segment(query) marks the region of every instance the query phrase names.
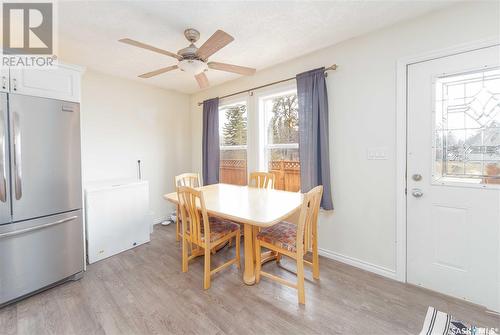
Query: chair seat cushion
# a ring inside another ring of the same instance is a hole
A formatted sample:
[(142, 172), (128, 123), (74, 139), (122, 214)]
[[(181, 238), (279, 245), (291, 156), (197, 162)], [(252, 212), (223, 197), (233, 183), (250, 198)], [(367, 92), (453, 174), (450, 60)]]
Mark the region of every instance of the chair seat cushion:
[(283, 249), (287, 250), (291, 252), (296, 252), (297, 225), (284, 221), (282, 221), (272, 226), (262, 229), (257, 235), (257, 239), (277, 246)]
[[(223, 237), (240, 229), (240, 227), (238, 224), (231, 221), (216, 217), (209, 216), (210, 232), (210, 242), (213, 242)], [(205, 226), (201, 225), (201, 232), (204, 236), (204, 227)], [(204, 237), (201, 238), (204, 240)]]

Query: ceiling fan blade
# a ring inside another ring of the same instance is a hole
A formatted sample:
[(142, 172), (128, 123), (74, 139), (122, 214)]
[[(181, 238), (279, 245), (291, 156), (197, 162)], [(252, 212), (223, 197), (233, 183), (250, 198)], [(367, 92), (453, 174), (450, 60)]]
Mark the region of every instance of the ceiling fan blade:
[(127, 38), (119, 39), (119, 43), (120, 42), (131, 45), (137, 47), (145, 49), (158, 53), (175, 58), (179, 60), (183, 59), (182, 58), (182, 57), (174, 53), (161, 49), (155, 47), (144, 43)]
[(172, 66), (166, 67), (165, 68), (161, 68), (157, 70), (142, 74), (137, 77), (144, 78), (149, 78), (160, 74), (174, 70), (178, 68), (177, 64)]
[(243, 75), (251, 75), (255, 74), (256, 70), (256, 69), (252, 68), (234, 65), (225, 63), (213, 62), (208, 62), (208, 67), (212, 69), (224, 71), (231, 72)]
[(232, 36), (221, 30), (217, 30), (198, 50), (197, 55), (201, 58), (206, 60), (210, 56), (227, 45), (235, 39)]
[(199, 87), (203, 89), (209, 87), (209, 82), (207, 77), (205, 73), (203, 72), (200, 73), (195, 75), (195, 79), (197, 80)]

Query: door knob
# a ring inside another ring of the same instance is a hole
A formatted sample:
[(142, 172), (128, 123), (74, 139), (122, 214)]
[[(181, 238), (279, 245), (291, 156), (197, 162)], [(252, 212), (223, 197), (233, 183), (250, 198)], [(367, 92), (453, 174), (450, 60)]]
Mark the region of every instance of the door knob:
[(421, 189), (418, 189), (416, 188), (412, 190), (412, 194), (415, 198), (419, 198), (423, 196), (423, 193)]
[(422, 179), (422, 175), (418, 174), (413, 174), (412, 177), (413, 180), (416, 181), (421, 181)]

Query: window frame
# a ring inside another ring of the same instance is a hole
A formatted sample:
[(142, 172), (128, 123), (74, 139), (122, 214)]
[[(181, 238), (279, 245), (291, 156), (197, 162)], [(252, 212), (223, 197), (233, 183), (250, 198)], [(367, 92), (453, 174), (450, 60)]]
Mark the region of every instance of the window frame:
[(257, 112), (259, 120), (259, 128), (258, 163), (259, 170), (264, 171), (268, 171), (269, 167), (268, 150), (271, 149), (299, 149), (299, 143), (292, 143), (270, 144), (268, 142), (268, 137), (265, 106), (265, 100), (271, 99), (279, 96), (286, 95), (293, 92), (293, 93), (297, 94), (297, 86), (295, 81), (284, 85), (278, 85), (274, 87), (263, 90), (256, 95), (255, 96)]
[[(297, 93), (297, 86), (295, 81), (291, 81), (283, 83), (237, 95), (232, 97), (220, 99), (219, 106), (219, 111), (223, 108), (236, 104), (245, 103), (247, 107), (247, 144), (238, 146), (227, 146), (219, 144), (219, 150), (237, 150), (246, 149), (247, 165), (247, 179), (250, 171), (267, 171), (269, 170), (267, 153), (268, 149), (299, 149), (299, 143), (267, 144), (267, 126), (265, 123), (265, 111), (261, 104), (266, 99), (290, 93)], [(219, 128), (220, 133), (223, 128)]]
[[(226, 150), (245, 150), (246, 154), (246, 174), (248, 180), (249, 160), (249, 154), (251, 146), (249, 146), (250, 136), (249, 126), (250, 112), (250, 102), (247, 96), (238, 95), (238, 96), (222, 99), (220, 100), (218, 109), (219, 111), (219, 142), (222, 136), (221, 117), (221, 109), (223, 109), (235, 105), (242, 104), (246, 104), (247, 122), (247, 141), (246, 145), (222, 145), (222, 143), (219, 143), (219, 152), (221, 153)], [(220, 162), (219, 164), (219, 170), (220, 168)]]
[(244, 104), (246, 105), (247, 121), (247, 141), (246, 145), (233, 145), (235, 146), (227, 145), (223, 145), (219, 143), (219, 146), (220, 150), (239, 150), (245, 148), (248, 152), (248, 133), (249, 135), (248, 126), (249, 112), (248, 99), (242, 98), (238, 98), (240, 99), (236, 98), (228, 100), (224, 100), (224, 103), (220, 104), (218, 108), (219, 112), (219, 142), (222, 135), (221, 131), (222, 131), (220, 119), (221, 115), (221, 109), (227, 108), (235, 105)]

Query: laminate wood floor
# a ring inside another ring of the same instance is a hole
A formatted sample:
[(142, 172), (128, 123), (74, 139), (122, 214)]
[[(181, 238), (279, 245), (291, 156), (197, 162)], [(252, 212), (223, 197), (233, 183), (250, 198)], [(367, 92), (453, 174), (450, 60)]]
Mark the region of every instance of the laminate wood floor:
[[(242, 280), (242, 273), (233, 266), (213, 276), (211, 289), (204, 291), (202, 285), (203, 259), (199, 258), (190, 263), (189, 273), (181, 273), (180, 246), (175, 242), (173, 225), (166, 227), (157, 225), (150, 243), (91, 265), (81, 280), (64, 284), (0, 309), (0, 334), (205, 334), (395, 334), (419, 334), (428, 305), (483, 326), (500, 327), (500, 317), (487, 313), (480, 307), (412, 286), (394, 281), (321, 257), (321, 279), (317, 282), (306, 280), (306, 306), (298, 306), (295, 290), (263, 278), (260, 284), (247, 287)], [(266, 270), (293, 279), (294, 263), (283, 260), (282, 267), (270, 262), (264, 266)], [(226, 248), (213, 257), (213, 268), (234, 252), (234, 248)], [(305, 275), (312, 278), (309, 270)]]

